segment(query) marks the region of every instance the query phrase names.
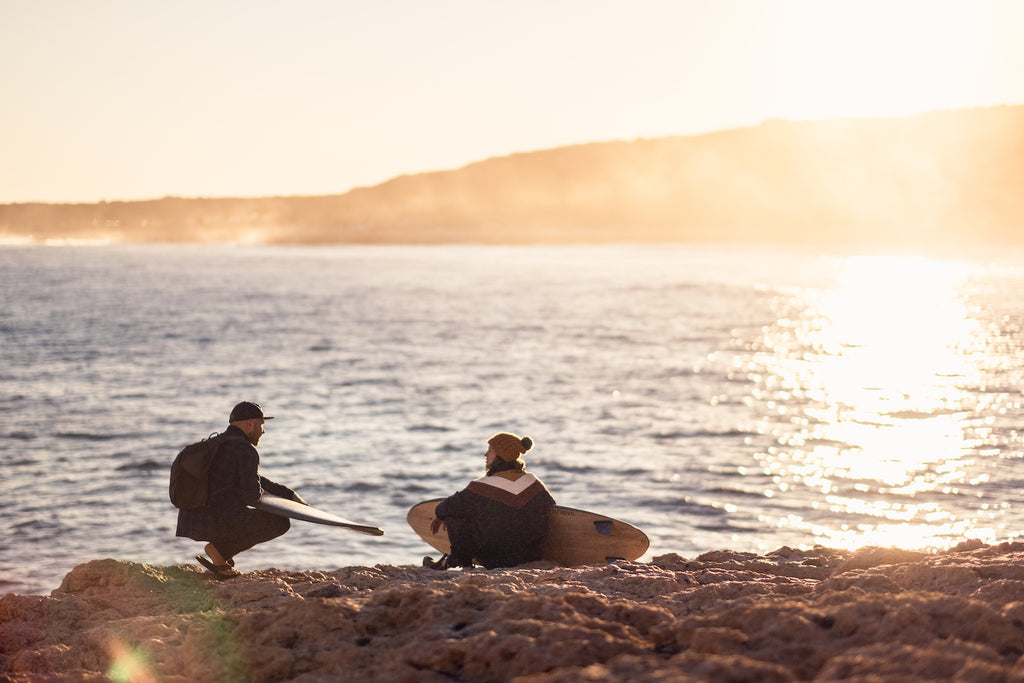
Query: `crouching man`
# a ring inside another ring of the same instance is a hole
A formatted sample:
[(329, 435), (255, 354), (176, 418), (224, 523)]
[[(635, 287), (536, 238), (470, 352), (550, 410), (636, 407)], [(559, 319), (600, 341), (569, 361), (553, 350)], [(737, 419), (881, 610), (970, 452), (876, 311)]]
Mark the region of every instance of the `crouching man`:
[(265, 432), (264, 422), (274, 417), (266, 416), (258, 404), (245, 401), (236, 405), (229, 416), (229, 426), (222, 434), (223, 440), (209, 467), (207, 502), (201, 507), (178, 511), (176, 536), (207, 542), (204, 549), (206, 556), (196, 555), (197, 561), (221, 579), (234, 578), (240, 574), (234, 567), (234, 558), (239, 553), (282, 535), (290, 529), (290, 523), (287, 518), (252, 508), (264, 492), (306, 504), (292, 489), (261, 476), (259, 470), (260, 459), (256, 446)]

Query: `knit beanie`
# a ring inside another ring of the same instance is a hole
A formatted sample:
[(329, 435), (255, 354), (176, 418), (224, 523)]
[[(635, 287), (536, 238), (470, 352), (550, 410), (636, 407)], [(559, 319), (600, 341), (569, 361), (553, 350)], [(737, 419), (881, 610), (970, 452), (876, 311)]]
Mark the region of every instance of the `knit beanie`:
[(531, 437), (522, 437), (509, 433), (500, 433), (493, 436), (488, 440), (488, 444), (494, 449), (499, 459), (510, 462), (518, 459), (520, 455), (525, 453), (532, 448), (533, 443)]

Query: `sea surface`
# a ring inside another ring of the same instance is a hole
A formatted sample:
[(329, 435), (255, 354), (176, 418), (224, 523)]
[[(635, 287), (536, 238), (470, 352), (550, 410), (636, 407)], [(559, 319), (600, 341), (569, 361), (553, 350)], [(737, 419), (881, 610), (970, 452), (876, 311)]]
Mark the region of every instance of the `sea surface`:
[(77, 564), (102, 557), (163, 565), (191, 562), (203, 544), (174, 536), (176, 512), (167, 499), (168, 466), (181, 446), (225, 428), (229, 410), (239, 400), (259, 401), (274, 416), (259, 447), (264, 475), (293, 487), (318, 508), (386, 530), (379, 538), (296, 521), (287, 535), (238, 556), (239, 569), (331, 570), (350, 565), (417, 564), (431, 551), (407, 526), (404, 515), (416, 502), (453, 493), (482, 472), (487, 438), (501, 430), (531, 436), (536, 444), (526, 460), (562, 504), (619, 517), (647, 531), (652, 545), (644, 560), (669, 552), (688, 557), (719, 548), (763, 553), (783, 546), (946, 548), (973, 537), (992, 543), (1018, 538), (1024, 528), (1024, 252), (971, 253), (938, 258), (753, 246), (430, 247), (108, 246), (0, 246), (0, 592), (47, 593)]

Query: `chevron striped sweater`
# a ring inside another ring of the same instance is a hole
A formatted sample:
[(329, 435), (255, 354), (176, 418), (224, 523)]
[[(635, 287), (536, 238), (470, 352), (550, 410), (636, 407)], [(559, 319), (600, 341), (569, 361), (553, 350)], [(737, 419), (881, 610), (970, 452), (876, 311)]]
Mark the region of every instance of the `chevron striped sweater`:
[(449, 558), (451, 566), (471, 566), (474, 562), (488, 568), (509, 567), (541, 559), (546, 532), (548, 512), (556, 503), (541, 479), (521, 469), (506, 469), (470, 482), (467, 487), (444, 500), (436, 508), (435, 515), (446, 523), (452, 548)]

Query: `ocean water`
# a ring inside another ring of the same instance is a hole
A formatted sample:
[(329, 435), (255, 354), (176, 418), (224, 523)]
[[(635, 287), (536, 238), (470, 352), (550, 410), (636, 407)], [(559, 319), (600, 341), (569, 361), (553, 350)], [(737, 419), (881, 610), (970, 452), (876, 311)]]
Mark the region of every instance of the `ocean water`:
[(715, 548), (762, 552), (788, 546), (945, 548), (971, 537), (993, 542), (1018, 538), (1024, 525), (1024, 414), (1021, 391), (1024, 369), (1024, 251), (928, 258), (759, 247), (699, 246), (489, 247), (148, 246), (6, 246), (0, 254), (0, 592), (49, 592), (78, 563), (105, 557), (162, 565), (188, 562), (203, 544), (174, 537), (176, 513), (166, 496), (168, 465), (182, 445), (223, 429), (234, 402), (257, 400), (274, 416), (260, 445), (263, 474), (297, 489), (309, 502), (336, 514), (385, 528), (381, 538), (296, 521), (288, 535), (238, 556), (239, 568), (332, 569), (347, 565), (416, 564), (431, 551), (405, 524), (406, 511), (419, 501), (452, 493), (481, 472), (487, 437), (500, 430), (532, 436), (529, 468), (545, 481), (560, 504), (603, 512), (644, 528), (651, 540), (650, 557), (671, 552), (690, 557)]

